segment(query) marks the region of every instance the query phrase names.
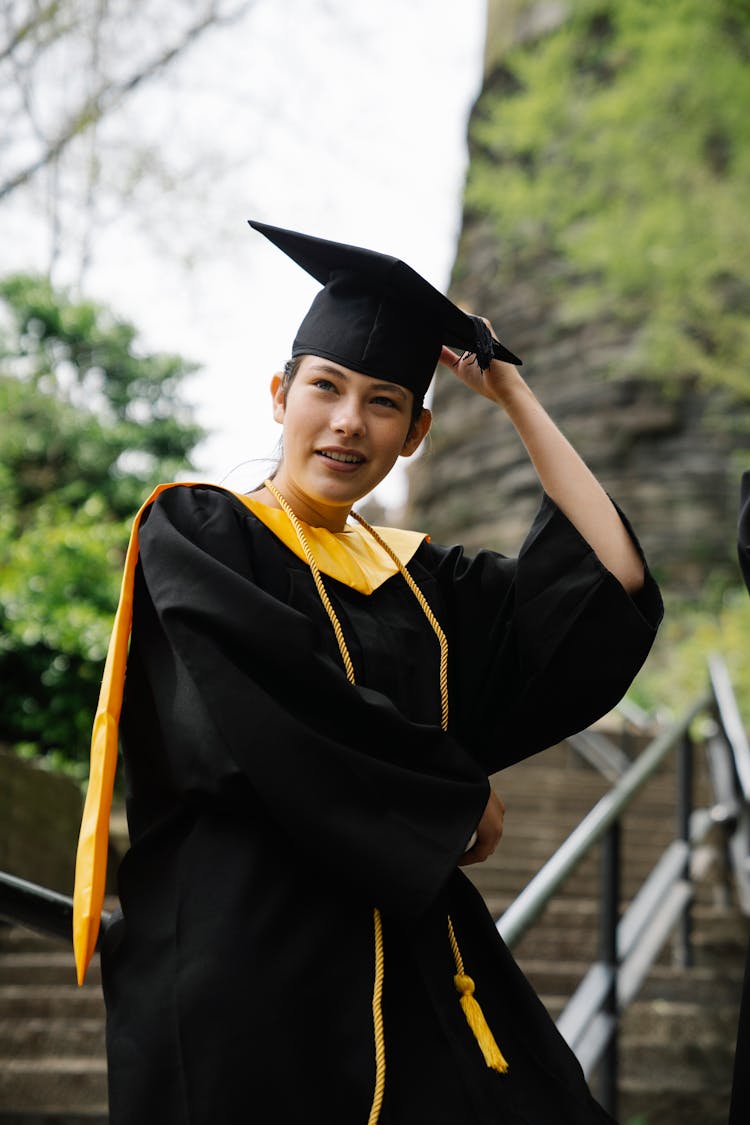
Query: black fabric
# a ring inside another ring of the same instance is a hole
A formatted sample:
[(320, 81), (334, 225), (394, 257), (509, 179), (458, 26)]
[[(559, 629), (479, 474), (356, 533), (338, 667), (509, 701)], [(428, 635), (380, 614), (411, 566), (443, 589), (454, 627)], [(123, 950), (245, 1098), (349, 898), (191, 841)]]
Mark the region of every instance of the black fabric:
[(327, 240), (250, 220), (250, 224), (323, 285), (298, 329), (292, 348), (292, 356), (310, 354), (329, 359), (361, 373), (395, 382), (410, 388), (420, 403), (431, 381), (443, 344), (478, 354), (486, 370), (493, 356), (519, 365), (522, 361), (492, 336), (484, 322), (467, 314), (401, 260), (367, 249)]
[(494, 355), (493, 345), (494, 341), (491, 333), (487, 325), (481, 317), (475, 316), (470, 316), (475, 328), (475, 353), (478, 365), (482, 371), (489, 369)]
[[(746, 1125), (750, 1118), (750, 1068), (747, 1063), (750, 1058), (750, 944), (747, 955), (740, 1007), (735, 1055), (729, 1125)], [(738, 527), (738, 557), (745, 583), (750, 593), (750, 472), (747, 471), (742, 475)]]
[[(422, 543), (409, 567), (449, 636), (451, 720), (447, 735), (439, 728), (438, 650), (434, 634), (399, 574), (366, 597), (331, 579), (325, 580), (351, 652), (358, 686), (348, 684), (331, 627), (306, 566), (235, 498), (220, 489), (185, 486), (163, 493), (147, 512), (141, 532), (122, 734), (132, 846), (118, 872), (124, 920), (103, 952), (112, 1125), (223, 1125), (249, 1119), (354, 1125), (367, 1121), (374, 1083), (372, 1013), (373, 905), (382, 910), (385, 941), (386, 1098), (380, 1125), (586, 1124), (610, 1120), (591, 1099), (577, 1063), (503, 944), (480, 897), (456, 865), (488, 799), (487, 775), (584, 726), (621, 696), (650, 647), (661, 609), (651, 578), (637, 600), (630, 599), (554, 505), (546, 500), (517, 562), (486, 551), (469, 560), (461, 550)], [(483, 1010), (512, 1069), (503, 1077), (486, 1067), (457, 1002), (446, 920), (450, 913)]]

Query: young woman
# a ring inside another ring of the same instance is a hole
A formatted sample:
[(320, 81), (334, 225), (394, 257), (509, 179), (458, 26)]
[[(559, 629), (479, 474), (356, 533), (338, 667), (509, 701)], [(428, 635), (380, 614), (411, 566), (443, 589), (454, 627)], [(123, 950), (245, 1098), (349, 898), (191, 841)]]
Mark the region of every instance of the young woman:
[[(344, 1125), (551, 1125), (609, 1121), (588, 1093), (580, 1068), (503, 944), (479, 895), (459, 868), (488, 858), (502, 835), (504, 809), (487, 776), (587, 725), (619, 700), (649, 650), (662, 611), (659, 596), (631, 533), (602, 489), (543, 410), (485, 321), (466, 316), (401, 262), (367, 251), (253, 223), (324, 285), (299, 329), (286, 370), (271, 381), (274, 417), (284, 426), (282, 459), (274, 478), (248, 497), (207, 485), (168, 486), (148, 501), (136, 523), (92, 751), (92, 778), (79, 853), (77, 951), (81, 974), (95, 942), (106, 828), (132, 573), (133, 615), (122, 732), (131, 846), (118, 875), (123, 917), (105, 936), (103, 953), (112, 1125), (227, 1125), (242, 1121)], [(352, 506), (420, 445), (431, 423), (422, 398), (439, 359), (472, 391), (495, 401), (510, 416), (538, 472), (546, 497), (517, 560), (435, 546), (424, 535), (351, 523)]]

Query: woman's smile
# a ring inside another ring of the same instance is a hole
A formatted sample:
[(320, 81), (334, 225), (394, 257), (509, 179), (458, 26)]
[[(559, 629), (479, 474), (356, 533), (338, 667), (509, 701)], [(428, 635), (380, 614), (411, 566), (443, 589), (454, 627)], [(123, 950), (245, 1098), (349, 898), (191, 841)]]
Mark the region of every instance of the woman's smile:
[(360, 452), (340, 447), (327, 446), (316, 450), (317, 455), (331, 463), (330, 467), (335, 471), (353, 472), (366, 462), (366, 457)]

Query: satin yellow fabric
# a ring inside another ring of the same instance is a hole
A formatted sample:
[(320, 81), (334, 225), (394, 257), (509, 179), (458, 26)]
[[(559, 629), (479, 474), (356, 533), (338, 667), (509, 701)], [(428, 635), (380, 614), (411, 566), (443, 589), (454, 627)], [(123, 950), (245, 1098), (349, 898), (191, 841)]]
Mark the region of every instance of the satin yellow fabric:
[[(344, 531), (336, 533), (304, 523), (305, 536), (321, 572), (366, 595), (370, 594), (398, 571), (398, 567), (376, 541), (358, 525), (348, 525)], [(243, 504), (291, 550), (304, 562), (305, 555), (297, 534), (283, 510), (270, 507), (246, 496), (238, 495)], [(376, 530), (404, 564), (408, 563), (425, 538), (425, 534), (397, 529), (376, 527)]]
[[(127, 551), (118, 605), (112, 630), (92, 733), (89, 780), (77, 850), (73, 915), (73, 941), (78, 984), (82, 984), (97, 943), (105, 888), (112, 798), (118, 755), (118, 732), (132, 619), (134, 577), (138, 556), (138, 535), (142, 514), (164, 490), (196, 482), (160, 484), (150, 495), (134, 519)], [(320, 571), (368, 595), (398, 570), (383, 548), (367, 540), (362, 530), (356, 526), (338, 534), (319, 528), (305, 527)], [(297, 536), (285, 513), (238, 494), (233, 494), (298, 556), (304, 559)], [(409, 562), (425, 535), (395, 529), (378, 529), (381, 535), (404, 562)]]

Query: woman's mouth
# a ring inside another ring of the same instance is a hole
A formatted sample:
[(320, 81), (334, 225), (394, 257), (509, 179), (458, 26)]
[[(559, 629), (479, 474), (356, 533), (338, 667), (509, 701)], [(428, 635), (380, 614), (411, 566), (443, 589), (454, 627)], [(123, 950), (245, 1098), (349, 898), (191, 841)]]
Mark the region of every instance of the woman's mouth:
[(363, 455), (353, 452), (321, 449), (316, 451), (317, 455), (322, 457), (338, 465), (349, 467), (355, 467), (364, 463), (366, 459)]

